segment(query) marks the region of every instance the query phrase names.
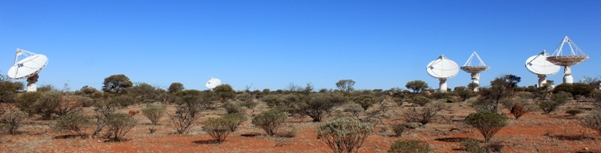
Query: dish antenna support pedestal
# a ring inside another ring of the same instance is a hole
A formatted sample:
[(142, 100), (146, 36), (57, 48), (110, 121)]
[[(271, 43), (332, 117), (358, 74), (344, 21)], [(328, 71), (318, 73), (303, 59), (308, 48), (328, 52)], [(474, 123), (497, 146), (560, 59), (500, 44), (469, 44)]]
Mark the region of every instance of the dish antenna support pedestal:
[[(471, 74), (471, 77), (472, 83), (479, 85), (480, 75), (480, 73), (489, 69), (490, 67), (486, 65), (476, 52), (474, 51), (466, 62), (461, 68), (464, 71)], [(473, 65), (471, 64), (473, 57), (475, 57), (478, 59), (479, 63), (478, 65)], [(473, 90), (477, 92), (480, 89), (477, 87)]]
[[(22, 79), (27, 78), (27, 92), (34, 92), (38, 90), (36, 84), (39, 77), (38, 73), (46, 66), (48, 62), (48, 58), (44, 55), (31, 52), (17, 48), (16, 52), (14, 65), (9, 69), (7, 77), (14, 79)], [(25, 55), (26, 57), (19, 61), (18, 59), (20, 55)]]
[[(552, 54), (551, 56), (547, 57), (548, 61), (557, 65), (564, 66), (564, 74), (563, 83), (572, 84), (573, 82), (573, 78), (571, 74), (571, 66), (579, 64), (583, 62), (589, 58), (589, 56), (585, 54), (584, 53), (573, 41), (568, 38), (566, 35)], [(563, 55), (562, 52), (563, 46), (567, 43), (570, 48), (570, 52), (571, 51), (569, 55)]]
[(447, 79), (453, 77), (457, 74), (459, 70), (459, 66), (453, 61), (449, 59), (447, 59), (443, 54), (436, 59), (428, 64), (427, 67), (427, 71), (429, 75), (435, 78), (438, 78), (440, 82), (439, 83), (439, 92), (447, 92)]
[(537, 86), (540, 87), (545, 86), (543, 85), (547, 83), (546, 77), (549, 76), (553, 75), (559, 72), (560, 68), (561, 67), (552, 63), (547, 60), (548, 55), (546, 51), (544, 49), (542, 52), (536, 55), (532, 56), (526, 60), (525, 67), (532, 73), (536, 74), (538, 78), (538, 82)]

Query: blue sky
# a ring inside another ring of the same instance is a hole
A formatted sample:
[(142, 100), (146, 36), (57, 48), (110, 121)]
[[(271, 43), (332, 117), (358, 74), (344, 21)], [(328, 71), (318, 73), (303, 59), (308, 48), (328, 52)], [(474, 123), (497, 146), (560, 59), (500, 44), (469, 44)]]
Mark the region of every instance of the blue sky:
[[(116, 1), (59, 0), (53, 1), (13, 1), (1, 0), (0, 5), (0, 73), (5, 74), (13, 63), (16, 47), (49, 56), (48, 66), (40, 73), (39, 84), (51, 84), (61, 89), (67, 82), (73, 91), (85, 85), (100, 88), (105, 77), (115, 74), (125, 74), (134, 82), (143, 82), (167, 88), (172, 82), (182, 82), (187, 89), (207, 89), (204, 85), (210, 77), (215, 77), (239, 90), (251, 85), (251, 89), (284, 89), (291, 83), (303, 86), (310, 82), (317, 88), (336, 88), (335, 83), (342, 79), (354, 79), (356, 89), (389, 89), (395, 87), (404, 88), (406, 82), (413, 80), (424, 80), (433, 88), (438, 88), (438, 80), (426, 74), (426, 65), (442, 54), (462, 66), (473, 51), (477, 51), (487, 65), (492, 67), (481, 74), (481, 85), (488, 85), (491, 80), (504, 74), (514, 74), (522, 77), (521, 86), (536, 84), (537, 78), (523, 67), (527, 58), (544, 50), (552, 52), (567, 34), (591, 59), (572, 68), (575, 82), (585, 77), (601, 77), (598, 67), (601, 57), (601, 1), (593, 0), (559, 1), (510, 0), (502, 1), (483, 0), (475, 1), (460, 0), (420, 1), (399, 0), (391, 1), (325, 0), (316, 1), (266, 0), (222, 1), (144, 1), (140, 0)], [(460, 71), (458, 75), (448, 80), (449, 87), (466, 85), (471, 81), (468, 73)], [(559, 83), (562, 79), (563, 72), (547, 78)]]

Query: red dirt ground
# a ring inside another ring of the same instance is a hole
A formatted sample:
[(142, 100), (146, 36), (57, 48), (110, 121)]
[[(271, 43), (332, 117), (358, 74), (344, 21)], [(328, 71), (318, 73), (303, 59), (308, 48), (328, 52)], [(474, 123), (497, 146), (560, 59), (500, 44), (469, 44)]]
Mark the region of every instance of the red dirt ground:
[[(31, 120), (19, 131), (23, 133), (16, 135), (5, 135), (0, 138), (0, 152), (83, 152), (87, 153), (102, 152), (207, 152), (216, 153), (225, 152), (229, 153), (242, 152), (273, 153), (286, 152), (303, 153), (332, 152), (325, 143), (317, 139), (316, 128), (320, 123), (312, 123), (310, 118), (296, 119), (291, 117), (283, 131), (296, 130), (296, 136), (291, 138), (266, 136), (262, 130), (252, 126), (249, 119), (242, 124), (238, 131), (230, 134), (226, 141), (220, 144), (213, 143), (212, 138), (201, 130), (202, 125), (198, 123), (187, 135), (175, 135), (169, 119), (165, 115), (161, 120), (160, 125), (156, 126), (157, 132), (151, 135), (148, 129), (152, 127), (148, 119), (140, 113), (133, 116), (142, 123), (136, 127), (125, 136), (130, 141), (120, 142), (101, 142), (104, 139), (61, 138), (66, 133), (58, 133), (51, 130), (52, 121)], [(516, 121), (509, 113), (510, 124), (499, 132), (492, 140), (504, 142), (503, 152), (555, 152), (559, 153), (574, 152), (601, 152), (601, 136), (594, 131), (579, 126), (577, 118), (563, 113), (569, 107), (575, 107), (574, 104), (568, 104), (554, 114), (545, 115), (538, 111), (527, 114)], [(460, 140), (475, 139), (482, 141), (483, 137), (474, 129), (469, 128), (458, 122), (474, 110), (464, 103), (449, 104), (450, 109), (440, 113), (448, 119), (446, 120), (440, 119), (421, 128), (405, 132), (402, 137), (392, 137), (392, 130), (382, 131), (382, 125), (377, 125), (377, 131), (368, 137), (358, 152), (373, 153), (386, 152), (394, 141), (414, 139), (427, 141), (436, 153), (463, 152)], [(209, 117), (216, 117), (225, 113), (223, 109), (203, 112), (204, 116), (201, 121)], [(247, 110), (248, 114), (255, 114), (266, 109), (264, 105), (259, 105), (254, 112)], [(131, 110), (139, 110), (144, 106), (132, 106), (119, 112), (127, 113)], [(391, 109), (392, 115), (403, 108), (396, 106)], [(169, 112), (173, 112), (174, 108), (170, 105)], [(461, 129), (451, 131), (454, 128)]]

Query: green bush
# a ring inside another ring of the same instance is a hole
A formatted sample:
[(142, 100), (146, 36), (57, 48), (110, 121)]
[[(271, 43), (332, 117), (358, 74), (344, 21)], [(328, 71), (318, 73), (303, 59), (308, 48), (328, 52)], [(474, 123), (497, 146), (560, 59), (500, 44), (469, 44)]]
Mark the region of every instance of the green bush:
[(328, 115), (333, 111), (334, 107), (346, 102), (346, 99), (343, 94), (337, 93), (330, 93), (326, 94), (320, 93), (314, 93), (316, 94), (311, 94), (309, 98), (302, 103), (298, 104), (299, 108), (296, 108), (301, 114), (306, 115), (312, 118), (314, 122), (321, 122), (322, 118)]
[(6, 124), (5, 125), (8, 130), (8, 134), (9, 132), (12, 136), (13, 135), (17, 134), (17, 131), (19, 127), (21, 127), (23, 121), (28, 117), (28, 113), (17, 109), (10, 109), (5, 111), (0, 119), (0, 123)]
[(276, 109), (272, 109), (272, 110), (267, 111), (257, 115), (252, 119), (252, 124), (261, 128), (269, 135), (272, 136), (276, 133), (279, 127), (286, 121), (287, 117), (285, 113), (281, 111)]
[(180, 134), (184, 134), (192, 127), (193, 127), (200, 117), (200, 110), (194, 107), (186, 106), (178, 106), (176, 111), (175, 114), (170, 114), (169, 116), (172, 122), (175, 127), (177, 133)]
[(570, 93), (562, 92), (558, 92), (560, 93), (556, 93), (551, 96), (551, 99), (548, 99), (540, 100), (537, 105), (542, 109), (545, 114), (548, 114), (556, 110), (560, 106), (565, 104), (571, 97)]
[(231, 132), (233, 132), (231, 129), (232, 126), (238, 126), (237, 121), (231, 120), (233, 119), (221, 118), (209, 118), (209, 119), (203, 122), (203, 125), (202, 130), (206, 132), (219, 143), (222, 143)]
[(424, 106), (430, 102), (431, 102), (431, 99), (428, 98), (424, 96), (419, 95), (417, 96), (412, 97), (409, 101), (410, 101), (410, 103), (416, 104), (420, 106)]
[(46, 92), (33, 104), (31, 106), (35, 111), (36, 112), (42, 114), (42, 119), (48, 120), (52, 118), (52, 116), (56, 111), (56, 110), (61, 104), (62, 98), (62, 94), (58, 92)]
[(390, 153), (427, 153), (431, 151), (432, 150), (429, 145), (425, 142), (417, 140), (408, 140), (400, 141), (402, 140), (397, 140), (390, 148), (388, 151)]
[(223, 106), (224, 109), (226, 110), (227, 114), (240, 113), (242, 113), (243, 110), (242, 109), (239, 105), (229, 102), (225, 102), (225, 104)]
[(479, 141), (477, 140), (466, 140), (459, 143), (464, 146), (466, 151), (470, 153), (485, 153), (485, 151), (481, 146)]
[(466, 117), (465, 122), (469, 125), (477, 129), (483, 136), (485, 140), (485, 142), (489, 142), (490, 139), (499, 131), (508, 124), (507, 122), (507, 118), (502, 115), (495, 113), (494, 113), (487, 111), (478, 111), (480, 112), (470, 114)]
[(144, 115), (150, 120), (153, 125), (157, 125), (160, 119), (164, 114), (166, 111), (167, 110), (165, 105), (149, 105), (147, 106), (141, 110)]
[(67, 131), (74, 132), (78, 135), (84, 137), (82, 136), (88, 135), (85, 133), (87, 128), (88, 128), (92, 125), (92, 121), (87, 117), (80, 114), (68, 114), (66, 115), (61, 116), (56, 120), (56, 124), (53, 126), (53, 130), (63, 132)]
[(213, 90), (220, 99), (223, 102), (228, 101), (228, 100), (233, 98), (236, 96), (236, 92), (233, 89), (231, 85), (227, 84), (222, 84), (217, 86), (216, 86)]
[(124, 140), (123, 137), (134, 127), (138, 124), (138, 121), (128, 114), (121, 113), (117, 113), (115, 114), (111, 114), (107, 117), (108, 121), (107, 123), (108, 129), (107, 137), (114, 141), (120, 141)]
[(233, 114), (226, 114), (222, 116), (223, 119), (230, 120), (237, 124), (231, 125), (230, 124), (229, 128), (232, 132), (236, 131), (237, 127), (243, 122), (247, 120), (247, 117), (245, 115), (236, 113), (231, 113)]
[(27, 112), (30, 116), (38, 112), (31, 106), (37, 101), (37, 100), (43, 96), (43, 93), (41, 92), (27, 92), (20, 94), (15, 100), (16, 104), (14, 105), (22, 111)]
[(382, 99), (371, 94), (363, 94), (358, 96), (357, 96), (353, 98), (353, 102), (354, 102), (360, 105), (363, 109), (365, 111), (374, 104), (375, 104), (382, 101)]
[(596, 110), (591, 112), (587, 115), (582, 117), (580, 120), (580, 124), (584, 127), (592, 129), (596, 131), (600, 134), (601, 134), (601, 110)]
[(361, 122), (356, 120), (348, 119), (337, 119), (335, 120), (329, 121), (321, 124), (318, 128), (318, 138), (325, 142), (335, 153), (346, 153), (357, 152), (362, 145), (364, 141), (373, 131), (373, 124), (366, 122)]

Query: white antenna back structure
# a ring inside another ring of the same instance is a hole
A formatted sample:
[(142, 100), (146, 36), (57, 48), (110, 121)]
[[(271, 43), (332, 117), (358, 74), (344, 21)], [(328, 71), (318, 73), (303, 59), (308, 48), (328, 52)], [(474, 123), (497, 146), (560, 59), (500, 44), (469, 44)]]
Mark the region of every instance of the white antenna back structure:
[[(15, 61), (13, 65), (8, 72), (8, 77), (14, 79), (22, 79), (27, 78), (27, 92), (34, 92), (38, 90), (36, 84), (39, 77), (38, 73), (46, 66), (48, 62), (48, 58), (44, 55), (31, 52), (17, 48), (15, 57)], [(25, 58), (19, 61), (19, 56), (25, 55)]]
[[(582, 51), (572, 40), (567, 37), (569, 36), (565, 36), (558, 46), (552, 54), (552, 55), (546, 58), (549, 62), (556, 64), (554, 65), (564, 66), (564, 74), (563, 83), (573, 84), (573, 78), (571, 74), (571, 66), (579, 64), (583, 62), (588, 59), (589, 59), (589, 56), (585, 54)], [(570, 49), (570, 54), (563, 55), (563, 48), (566, 43), (567, 43)]]
[(546, 77), (549, 76), (553, 75), (559, 72), (560, 68), (560, 66), (554, 64), (548, 61), (547, 62), (547, 57), (549, 57), (545, 49), (542, 52), (536, 55), (532, 56), (526, 60), (525, 67), (532, 73), (536, 74), (539, 78), (537, 86), (541, 87), (548, 82), (546, 82)]
[(427, 66), (427, 70), (428, 74), (435, 78), (438, 78), (440, 82), (439, 83), (439, 91), (442, 92), (447, 92), (447, 85), (446, 80), (453, 77), (457, 74), (459, 70), (459, 66), (453, 61), (449, 59), (446, 58), (446, 56), (442, 55), (436, 59), (428, 64)]
[[(461, 68), (464, 71), (471, 74), (472, 83), (478, 84), (479, 86), (480, 73), (484, 71), (489, 69), (490, 67), (485, 64), (478, 54), (474, 51), (466, 62)], [(477, 58), (479, 62), (478, 65), (472, 65), (472, 61), (475, 56)], [(478, 88), (474, 88), (474, 91), (478, 91)]]
[(220, 80), (216, 78), (211, 77), (207, 82), (206, 84), (205, 84), (208, 89), (213, 90), (216, 86), (221, 85), (221, 80)]

